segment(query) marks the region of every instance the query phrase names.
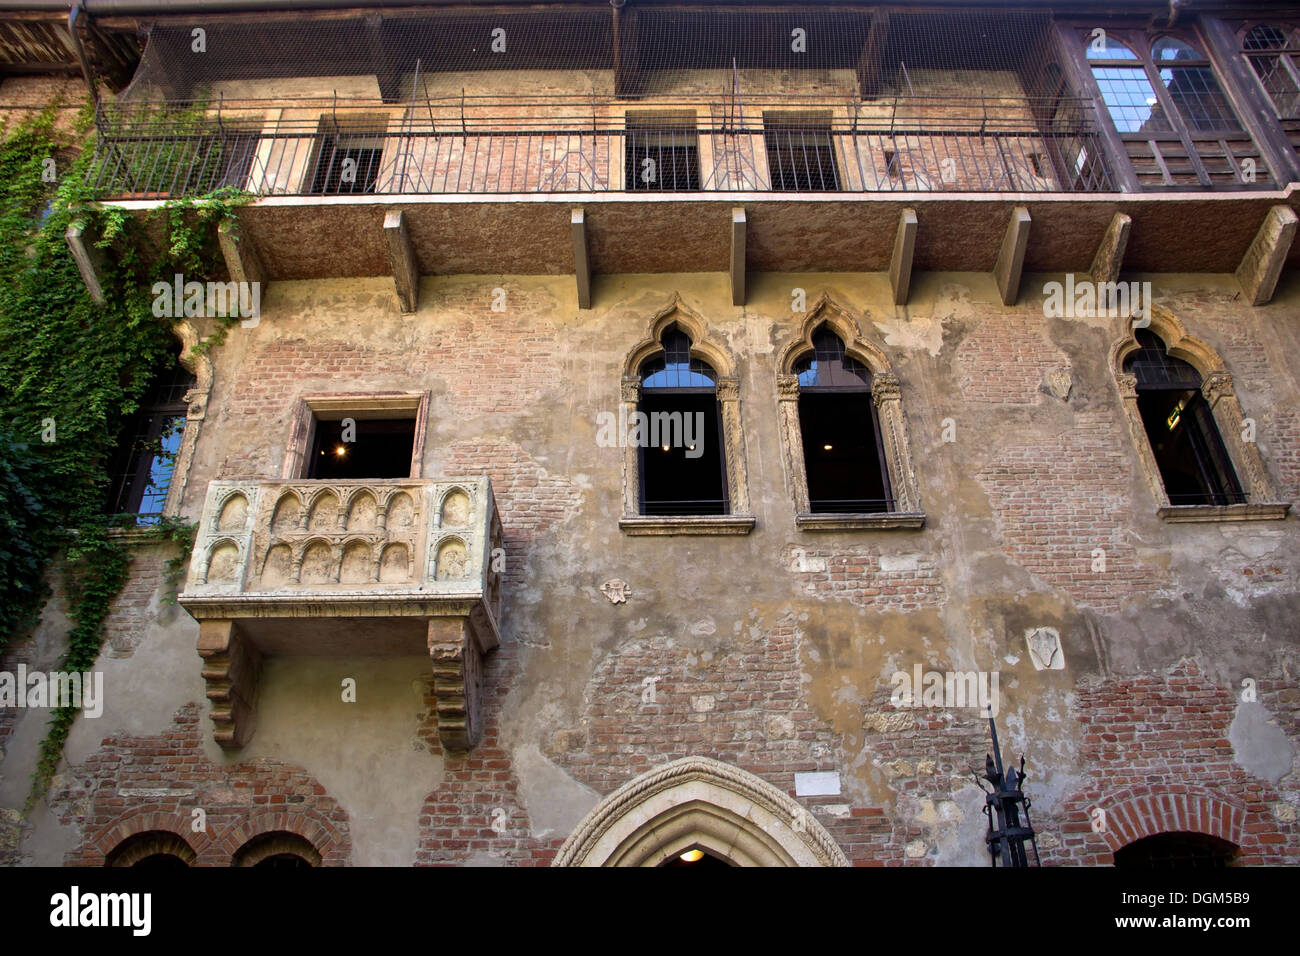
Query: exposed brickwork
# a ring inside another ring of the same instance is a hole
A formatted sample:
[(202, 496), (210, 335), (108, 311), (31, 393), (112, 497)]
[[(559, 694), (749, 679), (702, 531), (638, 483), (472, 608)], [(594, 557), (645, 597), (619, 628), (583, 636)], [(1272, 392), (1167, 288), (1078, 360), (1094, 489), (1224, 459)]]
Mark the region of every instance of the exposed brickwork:
[(129, 580), (113, 601), (105, 626), (105, 654), (113, 658), (130, 657), (142, 639), (147, 626), (154, 613), (154, 602), (163, 584), (167, 562), (174, 552), (171, 547), (141, 546), (132, 548)]
[[(426, 799), (420, 815), (421, 840), (416, 855), (416, 865), (447, 865), (471, 861), (526, 865), (549, 865), (564, 838), (542, 842), (530, 836), (528, 817), (518, 797), (518, 784), (507, 752), (500, 744), (500, 716), (505, 697), (518, 673), (518, 644), (502, 645), (486, 659), (483, 676), (483, 734), (480, 742), (469, 754), (445, 753), (444, 783)], [(421, 736), (432, 753), (440, 753), (434, 699), (430, 693)]]
[(890, 611), (907, 611), (942, 605), (946, 601), (945, 589), (934, 559), (924, 555), (885, 554), (869, 548), (798, 547), (787, 549), (789, 566), (809, 594), (824, 598), (844, 599), (857, 606)]
[[(1003, 549), (1018, 563), (1050, 585), (1067, 593), (1077, 604), (1105, 610), (1117, 610), (1125, 598), (1139, 600), (1154, 593), (1167, 583), (1167, 572), (1140, 563), (1128, 529), (1129, 496), (1132, 480), (1130, 461), (1121, 443), (1127, 436), (1118, 417), (1101, 411), (1078, 414), (1074, 426), (1056, 435), (1023, 439), (1000, 446), (991, 462), (975, 475), (986, 491), (995, 516)], [(1105, 571), (1092, 570), (1098, 557), (1104, 557)]]
[(1266, 464), (1273, 463), (1279, 478), (1280, 490), (1286, 499), (1293, 501), (1300, 499), (1300, 413), (1292, 409), (1273, 409), (1263, 412), (1261, 420), (1266, 421), (1266, 435), (1259, 436), (1267, 439)]
[[(258, 833), (286, 830), (306, 838), (321, 854), (324, 865), (347, 865), (352, 852), (347, 813), (312, 776), (297, 768), (266, 760), (224, 768), (211, 764), (199, 743), (206, 721), (198, 704), (189, 704), (176, 713), (172, 729), (160, 735), (143, 737), (124, 735), (107, 737), (85, 764), (70, 770), (71, 781), (51, 796), (51, 805), (63, 823), (77, 823), (83, 827), (83, 842), (67, 855), (66, 865), (101, 865), (115, 846), (136, 833), (162, 829), (180, 836), (197, 852), (196, 865), (228, 866), (238, 848)], [(193, 832), (194, 808), (206, 811), (206, 831)], [(175, 797), (148, 791), (181, 790)]]
[(457, 442), (447, 448), (444, 472), (449, 475), (489, 474), (501, 519), (506, 560), (504, 581), (507, 587), (524, 582), (535, 540), (575, 513), (582, 501), (581, 492), (565, 477), (551, 474), (515, 443), (501, 440)]
[[(1300, 831), (1293, 804), (1285, 803), (1277, 790), (1236, 764), (1228, 732), (1237, 704), (1232, 690), (1204, 679), (1197, 664), (1188, 659), (1164, 675), (1102, 681), (1080, 686), (1073, 716), (1083, 727), (1081, 755), (1094, 780), (1065, 803), (1061, 817), (1061, 846), (1050, 854), (1050, 863), (1112, 864), (1114, 850), (1131, 840), (1156, 833), (1187, 829), (1219, 836), (1241, 846), (1237, 863), (1276, 865), (1292, 862)], [(1292, 736), (1297, 731), (1297, 691), (1291, 681), (1259, 680), (1259, 698)], [(1094, 832), (1094, 808), (1106, 810), (1106, 833)]]
[(1039, 400), (1041, 385), (1047, 372), (1070, 364), (1065, 355), (1047, 340), (1044, 320), (1038, 315), (1016, 313), (984, 315), (980, 317), (974, 330), (959, 346), (957, 356), (959, 373), (958, 381), (964, 401), (975, 404), (1032, 404)]

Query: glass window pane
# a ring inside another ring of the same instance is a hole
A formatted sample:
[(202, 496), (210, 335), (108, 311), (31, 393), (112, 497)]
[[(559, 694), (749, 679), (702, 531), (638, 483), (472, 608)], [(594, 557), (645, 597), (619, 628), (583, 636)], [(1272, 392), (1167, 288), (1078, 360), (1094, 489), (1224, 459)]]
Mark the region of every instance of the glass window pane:
[(1159, 104), (1155, 92), (1148, 79), (1145, 70), (1140, 67), (1106, 67), (1094, 66), (1093, 72), (1115, 127), (1120, 133), (1132, 133), (1154, 131), (1169, 131), (1172, 127)]
[(1204, 61), (1206, 57), (1187, 43), (1170, 37), (1166, 37), (1156, 41), (1152, 48), (1152, 55), (1157, 62), (1178, 61)]
[(1160, 76), (1181, 114), (1194, 131), (1208, 132), (1239, 129), (1238, 123), (1210, 68), (1161, 68)]
[(1086, 49), (1088, 58), (1098, 60), (1137, 60), (1138, 58), (1135, 52), (1123, 44), (1107, 35), (1103, 37), (1089, 37), (1085, 38)]

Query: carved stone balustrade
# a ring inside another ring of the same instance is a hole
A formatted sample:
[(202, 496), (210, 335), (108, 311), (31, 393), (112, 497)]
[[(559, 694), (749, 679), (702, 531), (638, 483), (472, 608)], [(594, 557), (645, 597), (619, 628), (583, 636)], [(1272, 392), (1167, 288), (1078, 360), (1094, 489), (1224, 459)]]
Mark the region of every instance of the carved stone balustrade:
[(267, 656), (381, 656), (428, 653), (432, 659), (440, 736), (445, 749), (471, 748), (480, 734), (479, 694), (482, 657), (499, 644), (503, 558), (500, 523), (487, 477), (461, 479), (214, 481), (209, 486), (181, 603), (200, 624), (199, 648), (218, 743), (227, 748), (243, 747), (253, 732), (256, 686), (261, 660)]

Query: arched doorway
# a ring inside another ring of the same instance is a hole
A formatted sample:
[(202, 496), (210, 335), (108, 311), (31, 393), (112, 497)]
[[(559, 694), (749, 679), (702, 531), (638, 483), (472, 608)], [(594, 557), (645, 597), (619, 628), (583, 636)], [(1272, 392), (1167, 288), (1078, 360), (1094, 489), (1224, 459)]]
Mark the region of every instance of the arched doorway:
[(750, 773), (712, 759), (691, 756), (645, 773), (607, 796), (584, 819), (561, 847), (553, 866), (848, 866), (848, 860), (830, 835), (805, 808), (787, 794)]

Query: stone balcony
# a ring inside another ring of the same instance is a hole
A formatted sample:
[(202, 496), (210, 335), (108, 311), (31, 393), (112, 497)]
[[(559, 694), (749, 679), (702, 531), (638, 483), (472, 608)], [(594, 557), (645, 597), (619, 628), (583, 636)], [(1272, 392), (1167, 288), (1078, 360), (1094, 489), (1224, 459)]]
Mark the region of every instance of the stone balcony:
[(460, 479), (213, 481), (209, 486), (185, 587), (178, 600), (200, 624), (199, 648), (218, 743), (227, 748), (241, 748), (254, 731), (257, 676), (266, 656), (391, 656), (428, 652), (432, 658), (440, 735), (444, 748), (465, 750), (473, 745), (479, 734), (479, 689), (482, 657), (499, 644), (502, 569), (501, 528), (487, 477)]

